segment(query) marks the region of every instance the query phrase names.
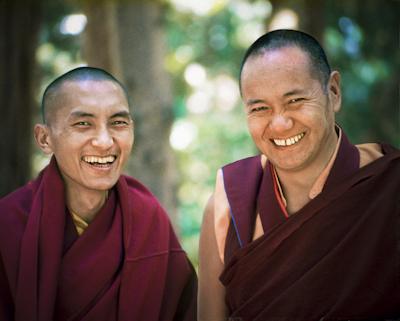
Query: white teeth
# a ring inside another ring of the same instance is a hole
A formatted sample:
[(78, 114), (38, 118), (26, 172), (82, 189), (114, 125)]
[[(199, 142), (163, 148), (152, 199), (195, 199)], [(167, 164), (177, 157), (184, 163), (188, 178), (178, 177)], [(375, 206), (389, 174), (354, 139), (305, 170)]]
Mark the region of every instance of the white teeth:
[(83, 159), (85, 162), (92, 163), (104, 164), (108, 163), (112, 163), (115, 159), (117, 157), (113, 156), (102, 157), (92, 156), (84, 156)]
[(275, 144), (277, 144), (279, 146), (285, 146), (286, 144), (285, 145), (285, 140), (280, 140), (276, 139), (274, 140)]
[(290, 146), (298, 142), (303, 138), (305, 134), (303, 133), (302, 133), (295, 136), (285, 139), (273, 139), (273, 141), (276, 145), (281, 146)]

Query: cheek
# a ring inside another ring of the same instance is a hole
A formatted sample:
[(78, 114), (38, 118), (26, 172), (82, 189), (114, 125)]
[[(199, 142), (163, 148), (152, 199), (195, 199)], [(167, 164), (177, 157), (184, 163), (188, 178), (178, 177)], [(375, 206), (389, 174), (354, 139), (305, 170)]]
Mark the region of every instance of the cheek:
[(248, 119), (248, 123), (247, 121), (249, 131), (252, 137), (257, 140), (258, 139), (259, 139), (262, 137), (266, 127), (266, 124), (264, 120), (258, 119), (252, 118), (254, 119)]
[(66, 164), (77, 164), (81, 161), (82, 152), (85, 148), (85, 142), (83, 142), (77, 137), (72, 135), (67, 139), (57, 140), (54, 144), (53, 154)]
[(327, 123), (331, 122), (332, 117), (326, 109), (325, 107), (321, 106), (314, 106), (303, 110), (300, 116), (298, 117), (302, 119), (304, 123), (308, 123), (312, 127), (319, 128), (324, 127)]
[(119, 144), (121, 148), (125, 153), (130, 154), (130, 153), (132, 149), (134, 140), (134, 136), (132, 134), (128, 134), (119, 138)]

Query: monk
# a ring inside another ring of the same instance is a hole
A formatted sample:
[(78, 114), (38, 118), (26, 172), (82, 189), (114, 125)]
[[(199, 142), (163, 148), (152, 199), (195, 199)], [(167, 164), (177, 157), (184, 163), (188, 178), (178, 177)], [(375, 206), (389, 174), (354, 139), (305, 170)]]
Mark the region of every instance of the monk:
[(240, 76), (240, 88), (251, 136), (261, 154), (228, 164), (218, 171), (215, 190), (206, 207), (201, 233), (199, 261), (199, 321), (235, 320), (239, 321), (386, 320), (400, 320), (400, 151), (386, 144), (370, 144), (353, 145), (334, 119), (341, 106), (340, 73), (332, 71), (322, 48), (314, 38), (300, 31), (278, 30), (263, 35), (251, 45), (244, 56)]
[(133, 122), (126, 92), (121, 84), (114, 77), (103, 70), (89, 67), (81, 67), (66, 73), (55, 80), (45, 90), (42, 103), (44, 123), (35, 125), (34, 133), (37, 144), (43, 152), (51, 156), (50, 162), (34, 180), (0, 200), (0, 321), (117, 321), (196, 320), (196, 275), (172, 228), (167, 215), (153, 195), (138, 181), (121, 173), (130, 154), (133, 143)]

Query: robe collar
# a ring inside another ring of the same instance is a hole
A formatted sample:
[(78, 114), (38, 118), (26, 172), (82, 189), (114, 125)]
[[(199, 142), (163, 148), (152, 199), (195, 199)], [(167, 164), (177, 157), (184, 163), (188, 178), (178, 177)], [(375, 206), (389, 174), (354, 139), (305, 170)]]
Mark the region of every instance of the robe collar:
[[(279, 192), (277, 178), (274, 174), (274, 169), (271, 163), (268, 162), (269, 166), (266, 166), (257, 198), (258, 209), (265, 234), (267, 233), (275, 226), (285, 221), (288, 217), (286, 210), (282, 205), (281, 196)], [(333, 162), (321, 191), (335, 185), (338, 182), (353, 174), (359, 169), (360, 157), (359, 153), (356, 147), (352, 145), (346, 136), (342, 131), (336, 155), (333, 155)], [(313, 197), (318, 197), (319, 193)]]
[[(246, 159), (244, 163), (239, 161), (222, 168), (225, 189), (230, 207), (232, 220), (241, 248), (252, 241), (257, 212), (259, 212), (264, 231), (264, 233), (269, 233), (274, 227), (287, 220), (287, 216), (282, 208), (278, 197), (279, 193), (275, 179), (272, 165), (268, 161), (265, 169), (262, 167), (261, 156)], [(343, 131), (336, 157), (325, 183), (321, 192), (354, 173), (359, 169), (360, 156), (356, 147), (350, 143)]]

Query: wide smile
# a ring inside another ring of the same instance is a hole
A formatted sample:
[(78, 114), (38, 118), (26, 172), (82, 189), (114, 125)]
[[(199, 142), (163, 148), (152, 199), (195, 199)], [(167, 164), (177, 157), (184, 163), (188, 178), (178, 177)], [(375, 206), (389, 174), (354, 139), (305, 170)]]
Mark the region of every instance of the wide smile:
[(106, 156), (84, 156), (82, 157), (82, 161), (96, 168), (108, 168), (114, 163), (117, 158), (115, 155), (108, 155)]
[(305, 132), (303, 132), (301, 133), (296, 135), (288, 138), (282, 139), (271, 139), (272, 142), (276, 145), (282, 147), (291, 146), (296, 144), (305, 136)]

